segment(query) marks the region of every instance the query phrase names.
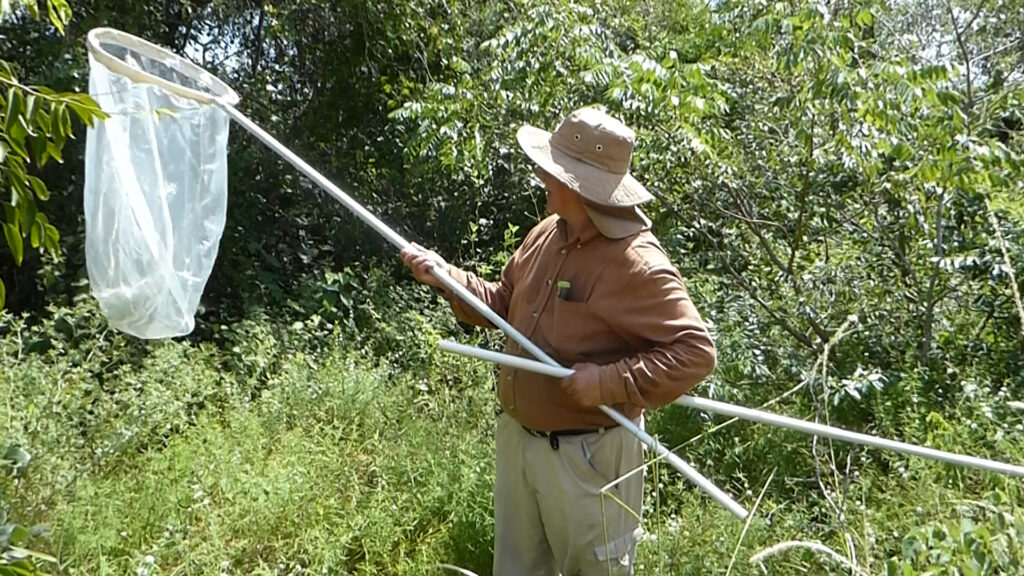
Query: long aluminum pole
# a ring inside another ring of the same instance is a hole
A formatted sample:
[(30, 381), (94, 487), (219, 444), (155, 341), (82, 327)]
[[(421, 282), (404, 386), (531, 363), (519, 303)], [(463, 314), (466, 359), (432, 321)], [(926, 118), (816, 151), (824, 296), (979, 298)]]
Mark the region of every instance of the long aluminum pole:
[[(938, 461), (986, 470), (1018, 477), (1024, 477), (1024, 467), (976, 457), (961, 455), (829, 426), (712, 400), (683, 395), (673, 403), (696, 409), (774, 426), (827, 438), (895, 451)], [(573, 371), (565, 369), (557, 369), (529, 359), (444, 341), (440, 344), (443, 350), (546, 375), (563, 378)]]
[[(339, 201), (391, 243), (401, 250), (407, 247), (410, 243), (376, 217), (334, 184), (227, 102), (217, 101), (218, 105), (235, 121)], [(628, 429), (651, 449), (665, 458), (676, 469), (707, 492), (741, 519), (746, 517), (747, 511), (680, 458), (669, 451), (619, 412), (602, 405), (600, 409), (618, 423)], [(457, 282), (444, 270), (434, 266), (432, 273), (441, 283), (534, 356), (549, 366), (561, 368), (558, 363), (513, 327), (463, 286)]]
[(755, 422), (762, 423), (818, 436), (882, 449), (886, 449), (924, 458), (991, 471), (1017, 477), (1024, 477), (1024, 467), (976, 457), (957, 454), (866, 434), (849, 431), (839, 428), (779, 415), (708, 399), (689, 396), (683, 396), (674, 402), (679, 405)]

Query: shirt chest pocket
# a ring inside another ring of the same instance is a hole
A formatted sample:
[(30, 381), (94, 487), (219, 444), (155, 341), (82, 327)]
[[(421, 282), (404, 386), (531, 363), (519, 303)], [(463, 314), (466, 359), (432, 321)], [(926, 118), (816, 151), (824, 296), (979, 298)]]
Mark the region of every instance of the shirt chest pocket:
[(591, 361), (593, 357), (613, 346), (614, 333), (609, 326), (589, 303), (572, 301), (555, 298), (552, 304), (553, 308), (551, 332), (551, 341), (566, 361), (573, 362)]

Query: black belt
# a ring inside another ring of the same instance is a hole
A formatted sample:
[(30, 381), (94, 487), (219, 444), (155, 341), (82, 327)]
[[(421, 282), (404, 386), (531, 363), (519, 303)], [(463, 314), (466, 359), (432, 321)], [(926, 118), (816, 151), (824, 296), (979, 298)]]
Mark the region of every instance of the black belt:
[(607, 430), (618, 426), (618, 424), (614, 424), (604, 427), (588, 429), (568, 429), (552, 431), (542, 431), (533, 429), (523, 425), (520, 426), (529, 434), (536, 437), (547, 439), (553, 450), (558, 450), (559, 446), (558, 438), (563, 437), (576, 436), (597, 433), (602, 433)]

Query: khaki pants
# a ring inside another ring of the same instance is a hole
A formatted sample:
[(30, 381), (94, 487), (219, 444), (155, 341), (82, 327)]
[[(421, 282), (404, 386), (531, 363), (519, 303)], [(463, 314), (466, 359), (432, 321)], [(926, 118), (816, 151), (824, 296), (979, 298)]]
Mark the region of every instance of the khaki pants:
[[(632, 575), (637, 539), (640, 535), (640, 516), (643, 492), (643, 473), (639, 472), (619, 482), (602, 497), (600, 488), (643, 463), (643, 446), (632, 434), (620, 427), (586, 435), (559, 437), (557, 451), (547, 439), (530, 435), (510, 416), (502, 414), (498, 421), (495, 499), (496, 538), (493, 576), (569, 576)], [(617, 499), (629, 506), (630, 512)]]

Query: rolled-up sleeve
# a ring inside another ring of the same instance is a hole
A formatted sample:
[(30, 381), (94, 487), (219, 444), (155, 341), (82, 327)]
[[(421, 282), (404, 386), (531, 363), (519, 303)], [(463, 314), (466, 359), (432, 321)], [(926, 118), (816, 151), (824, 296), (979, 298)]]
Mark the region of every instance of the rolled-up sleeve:
[(688, 294), (681, 277), (663, 252), (653, 247), (636, 247), (626, 257), (626, 271), (614, 266), (607, 267), (602, 281), (609, 289), (603, 291), (597, 307), (606, 322), (625, 339), (635, 344), (638, 353), (600, 367), (600, 376), (603, 403), (608, 404), (633, 404), (648, 409), (654, 409), (671, 402), (693, 388), (716, 367), (716, 348), (706, 326)]

